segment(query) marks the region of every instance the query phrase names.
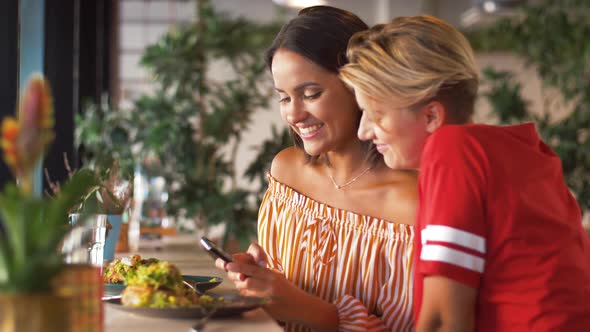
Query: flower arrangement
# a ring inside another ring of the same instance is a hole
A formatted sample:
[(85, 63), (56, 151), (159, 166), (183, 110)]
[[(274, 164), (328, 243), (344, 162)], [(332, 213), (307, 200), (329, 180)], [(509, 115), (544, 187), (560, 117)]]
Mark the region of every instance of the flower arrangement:
[(64, 268), (63, 259), (58, 246), (68, 231), (68, 211), (82, 200), (85, 194), (100, 186), (93, 172), (86, 170), (77, 171), (54, 196), (42, 196), (33, 194), (33, 175), (36, 164), (40, 161), (54, 137), (53, 101), (49, 84), (42, 75), (34, 75), (29, 81), (25, 89), (18, 108), (17, 118), (7, 117), (2, 122), (2, 148), (5, 161), (16, 178), (16, 184), (7, 184), (0, 194), (0, 293), (37, 293), (50, 292), (52, 279)]

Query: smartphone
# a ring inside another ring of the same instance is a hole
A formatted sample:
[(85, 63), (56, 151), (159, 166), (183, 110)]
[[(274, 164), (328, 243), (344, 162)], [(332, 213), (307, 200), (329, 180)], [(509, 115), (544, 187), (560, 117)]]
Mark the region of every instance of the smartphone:
[(226, 262), (227, 263), (228, 263), (232, 262), (232, 258), (231, 255), (230, 255), (219, 248), (212, 242), (210, 240), (203, 236), (200, 240), (201, 245), (212, 257), (216, 258), (220, 258)]

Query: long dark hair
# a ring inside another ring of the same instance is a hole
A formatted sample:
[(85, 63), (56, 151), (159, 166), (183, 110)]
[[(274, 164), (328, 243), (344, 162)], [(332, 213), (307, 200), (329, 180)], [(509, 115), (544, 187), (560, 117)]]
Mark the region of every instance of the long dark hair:
[[(356, 32), (368, 30), (367, 24), (354, 14), (348, 11), (328, 6), (313, 6), (302, 9), (297, 16), (283, 26), (271, 45), (265, 52), (265, 63), (271, 71), (274, 54), (280, 49), (286, 49), (301, 55), (334, 74), (338, 74), (341, 67), (347, 63), (346, 50), (349, 40)], [(371, 142), (362, 142), (368, 159), (374, 166), (381, 157)], [(303, 143), (301, 138), (289, 127), (290, 134), (296, 147), (303, 150)], [(312, 156), (305, 153), (307, 161), (315, 162), (320, 156)], [(360, 124), (360, 111), (356, 126)]]

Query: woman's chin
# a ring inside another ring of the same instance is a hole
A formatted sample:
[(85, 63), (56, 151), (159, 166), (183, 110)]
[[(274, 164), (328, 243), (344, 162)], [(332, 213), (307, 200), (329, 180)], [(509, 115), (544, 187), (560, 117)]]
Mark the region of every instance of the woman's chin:
[(418, 169), (419, 167), (419, 163), (417, 162), (413, 162), (409, 160), (401, 160), (397, 158), (393, 158), (384, 154), (384, 162), (386, 166), (392, 169), (399, 170)]
[(384, 161), (387, 167), (393, 169), (397, 168), (395, 167), (395, 163), (389, 162), (388, 163), (387, 159), (384, 159)]
[(326, 152), (322, 151), (319, 149), (307, 146), (304, 145), (304, 150), (306, 153), (307, 154), (314, 157), (319, 156), (325, 153)]
[(383, 159), (386, 166), (392, 169), (402, 169), (406, 168), (400, 160), (391, 156), (389, 156), (386, 154), (383, 155), (384, 159)]

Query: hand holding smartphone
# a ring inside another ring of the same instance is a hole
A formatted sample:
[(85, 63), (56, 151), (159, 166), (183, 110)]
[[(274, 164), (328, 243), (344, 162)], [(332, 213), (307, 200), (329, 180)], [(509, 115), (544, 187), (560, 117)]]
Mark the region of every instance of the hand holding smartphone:
[(225, 252), (216, 246), (214, 243), (204, 236), (200, 238), (200, 243), (203, 248), (214, 258), (220, 258), (227, 263), (229, 263), (233, 261), (231, 255)]

